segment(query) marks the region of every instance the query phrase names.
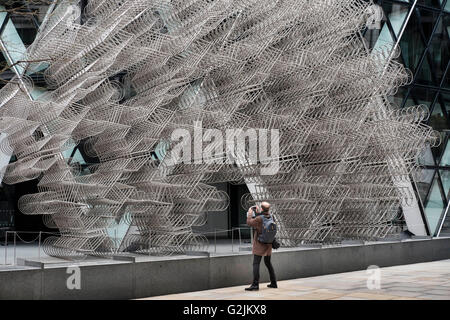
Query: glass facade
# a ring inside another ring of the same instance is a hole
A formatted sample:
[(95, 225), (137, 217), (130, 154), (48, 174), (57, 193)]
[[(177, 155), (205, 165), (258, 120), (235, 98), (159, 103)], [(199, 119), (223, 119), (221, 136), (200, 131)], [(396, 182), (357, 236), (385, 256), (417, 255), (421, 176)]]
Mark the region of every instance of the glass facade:
[[(438, 148), (425, 150), (419, 162), (423, 167), (422, 174), (414, 177), (414, 187), (418, 195), (420, 207), (430, 235), (436, 236), (450, 233), (450, 216), (445, 216), (450, 196), (450, 121), (449, 117), (450, 107), (450, 66), (449, 62), (450, 48), (450, 0), (374, 0), (383, 9), (384, 15), (380, 28), (365, 31), (364, 36), (370, 48), (398, 43), (401, 52), (398, 58), (405, 66), (411, 70), (414, 76), (411, 84), (399, 90), (392, 98), (391, 102), (401, 107), (423, 104), (429, 108), (430, 116), (426, 123), (439, 132), (443, 141)], [(0, 38), (11, 46), (8, 53), (1, 47), (0, 62), (1, 66), (0, 87), (16, 74), (7, 67), (21, 58), (25, 49), (31, 44), (47, 12), (48, 6), (24, 7), (28, 14), (10, 14), (1, 9), (0, 16)], [(33, 80), (36, 90), (43, 90), (38, 87), (44, 84), (41, 71), (28, 74)], [(86, 158), (82, 148), (68, 152), (68, 155), (81, 160)], [(5, 189), (0, 188), (0, 199), (6, 203)], [(5, 223), (11, 224), (12, 220), (3, 213)], [(234, 223), (239, 226), (240, 221)]]
[(433, 236), (442, 235), (450, 233), (450, 219), (446, 214), (450, 193), (450, 120), (448, 114), (450, 110), (450, 89), (449, 84), (450, 72), (449, 55), (450, 45), (449, 41), (450, 25), (450, 0), (380, 0), (374, 2), (382, 8), (384, 12), (383, 22), (380, 30), (367, 30), (364, 36), (372, 47), (383, 43), (398, 44), (401, 49), (399, 59), (414, 75), (412, 83), (398, 91), (391, 102), (401, 107), (421, 104), (429, 108), (430, 116), (426, 124), (430, 125), (441, 134), (442, 142), (440, 146), (430, 150), (426, 150), (419, 161), (423, 168), (422, 173), (417, 176), (413, 177), (413, 184), (419, 197), (419, 206), (427, 225), (429, 234)]
[[(43, 21), (48, 10), (50, 2), (40, 2), (36, 1), (25, 4), (20, 1), (11, 1), (7, 2), (0, 2), (0, 89), (14, 77), (24, 72), (23, 64), (17, 62), (25, 60), (24, 55), (27, 48), (33, 43), (40, 25)], [(42, 217), (33, 217), (30, 219), (19, 213), (18, 205), (18, 201), (21, 195), (36, 191), (37, 180), (29, 182), (16, 185), (10, 185), (0, 184), (0, 237), (4, 237), (4, 231), (13, 229), (24, 231), (37, 231), (35, 230), (48, 231), (42, 221)], [(32, 79), (34, 86), (31, 96), (35, 96), (45, 91), (45, 83), (43, 79), (42, 71), (38, 72), (27, 72), (27, 75)], [(10, 161), (15, 161), (15, 157), (13, 157), (0, 151), (0, 168)], [(2, 180), (2, 172), (0, 172), (0, 183)], [(29, 236), (25, 233), (25, 240)], [(0, 133), (0, 142), (3, 136)]]

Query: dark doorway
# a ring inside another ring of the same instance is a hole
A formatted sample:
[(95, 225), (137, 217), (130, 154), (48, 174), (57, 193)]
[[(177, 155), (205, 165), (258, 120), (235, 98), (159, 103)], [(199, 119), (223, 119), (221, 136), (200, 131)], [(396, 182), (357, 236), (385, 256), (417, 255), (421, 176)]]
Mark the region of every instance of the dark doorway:
[[(13, 185), (5, 185), (4, 183), (0, 189), (0, 205), (1, 205), (0, 209), (4, 210), (8, 210), (11, 212), (12, 216), (9, 221), (10, 222), (7, 228), (3, 230), (18, 231), (29, 231), (37, 232), (41, 231), (46, 232), (55, 232), (55, 229), (48, 229), (43, 222), (42, 215), (26, 215), (20, 212), (18, 208), (18, 202), (21, 196), (38, 192), (37, 186), (38, 182), (37, 180), (32, 180)], [(25, 241), (30, 241), (36, 238), (36, 234), (20, 233), (20, 237)], [(1, 235), (4, 240), (4, 231)], [(41, 237), (45, 239), (45, 234)]]
[[(233, 184), (229, 184), (230, 208), (230, 222), (231, 228), (247, 228), (246, 221), (246, 213), (249, 208), (243, 208), (241, 204), (241, 199), (243, 195), (249, 193), (249, 189), (248, 189), (246, 184), (235, 185)], [(250, 238), (250, 234), (249, 230), (244, 230), (244, 229), (240, 231), (243, 238)]]

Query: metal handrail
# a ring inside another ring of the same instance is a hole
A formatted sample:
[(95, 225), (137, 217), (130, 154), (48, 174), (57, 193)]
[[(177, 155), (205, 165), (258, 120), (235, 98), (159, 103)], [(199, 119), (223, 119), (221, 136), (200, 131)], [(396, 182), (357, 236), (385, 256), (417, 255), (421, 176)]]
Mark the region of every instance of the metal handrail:
[[(38, 258), (40, 261), (41, 242), (42, 234), (60, 235), (60, 233), (58, 232), (32, 231), (5, 231), (5, 239), (4, 243), (5, 251), (4, 265), (7, 265), (8, 241), (8, 233), (10, 233), (14, 234), (14, 257), (13, 261), (15, 266), (17, 262), (16, 245), (16, 237), (17, 237), (24, 243), (32, 243), (38, 240)], [(18, 232), (19, 233), (38, 234), (37, 238), (31, 241), (26, 241), (21, 238), (18, 236)]]
[[(60, 235), (59, 232), (33, 231), (11, 231), (5, 230), (5, 237), (4, 244), (5, 250), (4, 261), (3, 265), (8, 265), (8, 234), (13, 234), (13, 247), (14, 245), (13, 265), (17, 265), (17, 249), (16, 251), (17, 243), (17, 238), (23, 243), (27, 244), (34, 243), (37, 239), (38, 243), (38, 259), (41, 260), (41, 250), (42, 236), (43, 234), (54, 235)], [(205, 235), (210, 234), (214, 234), (214, 253), (217, 253), (217, 233), (231, 232), (232, 236), (232, 248), (231, 252), (234, 253), (234, 232), (237, 230), (239, 234), (239, 249), (242, 245), (242, 241), (241, 230), (250, 229), (251, 235), (251, 244), (253, 241), (253, 228), (249, 227), (234, 227), (230, 229), (214, 229), (214, 231), (200, 232), (195, 233), (198, 234)], [(26, 241), (22, 239), (19, 235), (20, 233), (25, 234), (37, 234), (36, 238), (30, 241)]]
[(231, 230), (232, 238), (232, 251), (234, 254), (234, 231), (238, 229), (239, 237), (239, 246), (240, 248), (242, 244), (241, 229), (250, 229), (251, 235), (251, 244), (253, 241), (253, 228), (249, 227), (234, 227), (230, 229), (214, 229), (214, 231), (200, 232), (196, 232), (196, 234), (206, 235), (207, 234), (214, 234), (214, 253), (217, 253), (217, 233), (230, 232)]

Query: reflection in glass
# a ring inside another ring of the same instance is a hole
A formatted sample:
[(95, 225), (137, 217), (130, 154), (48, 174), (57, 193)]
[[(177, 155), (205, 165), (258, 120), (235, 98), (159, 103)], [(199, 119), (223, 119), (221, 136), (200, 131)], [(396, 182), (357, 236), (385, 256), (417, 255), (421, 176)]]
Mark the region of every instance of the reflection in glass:
[[(450, 11), (450, 1), (448, 0), (447, 0), (444, 10), (449, 11)], [(441, 4), (442, 3), (446, 0), (441, 0)]]
[[(441, 87), (443, 88), (450, 89), (450, 66), (447, 68), (447, 72), (443, 79), (441, 83)], [(449, 60), (449, 65), (450, 65), (450, 61)], [(449, 32), (450, 34), (450, 31)]]
[(431, 71), (429, 60), (427, 55), (425, 55), (422, 64), (419, 69), (416, 73), (415, 78), (417, 83), (429, 85), (436, 85), (434, 79), (432, 75), (432, 69)]
[(450, 143), (447, 143), (447, 145), (444, 152), (440, 162), (440, 166), (446, 166), (450, 165)]
[(429, 110), (436, 97), (436, 91), (422, 88), (415, 88), (412, 94), (418, 104), (422, 104), (426, 105)]
[(411, 16), (404, 33), (400, 41), (400, 44), (405, 64), (405, 66), (415, 73), (417, 66), (424, 51), (425, 46), (421, 37), (420, 25), (415, 12)]
[(441, 9), (440, 3), (440, 0), (418, 0), (418, 4), (427, 6)]
[(439, 19), (437, 28), (434, 34), (431, 42), (429, 47), (429, 51), (433, 62), (433, 70), (439, 85), (444, 75), (449, 59), (450, 54), (449, 51), (450, 42), (446, 30), (450, 23), (450, 15), (445, 15), (440, 19)]
[[(386, 46), (391, 50), (395, 41), (388, 27), (387, 20), (383, 17), (381, 23), (380, 28), (368, 28), (365, 33), (365, 40), (367, 41), (368, 47), (371, 50), (378, 49), (382, 48)], [(383, 10), (385, 16), (387, 14), (386, 9)]]
[(433, 111), (429, 119), (429, 125), (431, 125), (435, 130), (442, 131), (446, 129), (448, 129), (448, 124), (441, 107), (441, 104), (438, 102), (436, 102), (435, 107), (434, 105)]
[(430, 147), (428, 146), (420, 155), (418, 158), (418, 161), (420, 165), (425, 165), (434, 166), (435, 164), (432, 152)]
[(394, 96), (389, 96), (387, 97), (390, 103), (394, 104), (398, 107), (402, 106), (403, 101), (406, 96), (408, 91), (406, 88), (402, 87), (401, 87)]
[(435, 24), (439, 16), (439, 13), (435, 11), (424, 9), (419, 9), (421, 21), (422, 29), (424, 33), (426, 43), (428, 42), (430, 38)]
[(441, 92), (441, 97), (447, 111), (447, 113), (450, 113), (450, 94), (442, 93)]
[(391, 24), (393, 30), (396, 37), (399, 36), (401, 28), (402, 27), (405, 20), (409, 11), (409, 6), (403, 5), (404, 4), (392, 3), (384, 2), (382, 6), (385, 14), (388, 18)]
[(417, 175), (416, 179), (416, 183), (418, 190), (419, 195), (423, 203), (425, 203), (427, 194), (430, 188), (431, 182), (432, 182), (435, 171), (430, 169), (422, 169)]
[(440, 173), (443, 186), (444, 190), (444, 192), (447, 196), (448, 197), (450, 189), (450, 170), (440, 170)]
[[(15, 14), (11, 14), (10, 18), (15, 27), (15, 28), (23, 43), (26, 47), (30, 45), (34, 40), (36, 36), (37, 32), (37, 27), (33, 20), (33, 15)], [(37, 24), (37, 20), (36, 21)]]
[(427, 202), (425, 206), (425, 213), (431, 235), (435, 234), (440, 221), (440, 218), (443, 212), (444, 208), (444, 202), (442, 198), (437, 179), (437, 175), (434, 176), (432, 188)]
[(443, 152), (444, 152), (445, 142), (447, 138), (448, 134), (448, 130), (442, 132), (438, 132), (438, 133), (440, 136), (440, 140), (441, 142), (439, 146), (432, 148), (434, 157), (435, 157), (437, 163), (438, 162), (439, 162)]
[(408, 97), (405, 102), (404, 106), (405, 108), (408, 107), (417, 105), (416, 101), (413, 99), (412, 92), (408, 95)]

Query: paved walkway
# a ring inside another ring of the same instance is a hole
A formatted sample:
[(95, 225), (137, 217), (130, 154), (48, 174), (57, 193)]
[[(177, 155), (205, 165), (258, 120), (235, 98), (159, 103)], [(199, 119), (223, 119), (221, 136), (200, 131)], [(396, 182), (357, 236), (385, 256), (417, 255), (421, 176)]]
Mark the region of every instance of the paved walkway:
[[(228, 299), (239, 300), (275, 299), (288, 300), (334, 299), (339, 300), (376, 300), (421, 299), (446, 300), (450, 299), (450, 260), (444, 260), (435, 262), (389, 267), (379, 269), (380, 275), (379, 289), (368, 289), (368, 277), (370, 286), (377, 286), (376, 272), (368, 274), (367, 270), (284, 281), (278, 283), (279, 289), (270, 289), (266, 287), (266, 283), (260, 284), (259, 292), (248, 292), (244, 291), (245, 286), (241, 286), (195, 292), (154, 297), (148, 299), (203, 300), (224, 300)], [(261, 272), (268, 272), (262, 265)]]

